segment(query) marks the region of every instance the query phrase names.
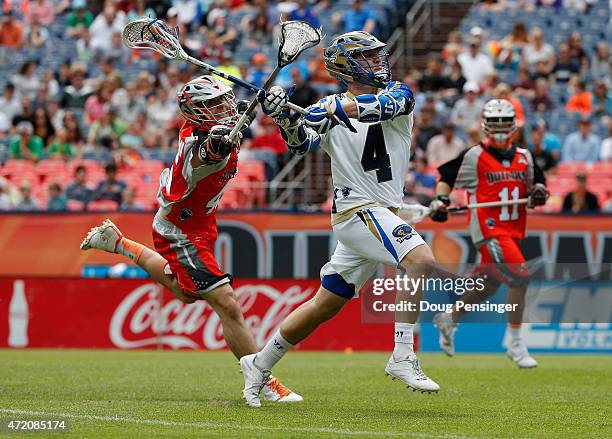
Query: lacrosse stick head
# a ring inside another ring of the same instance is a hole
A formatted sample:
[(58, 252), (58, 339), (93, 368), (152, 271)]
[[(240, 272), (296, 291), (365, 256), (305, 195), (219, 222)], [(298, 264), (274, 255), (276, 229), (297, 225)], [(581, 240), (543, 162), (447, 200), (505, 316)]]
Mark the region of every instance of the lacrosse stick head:
[(167, 58), (174, 59), (179, 59), (183, 57), (184, 53), (179, 41), (179, 31), (177, 26), (173, 30), (164, 22), (160, 20), (145, 17), (133, 21), (127, 24), (124, 28), (122, 38), (127, 47), (141, 49), (152, 50), (161, 54)]
[(419, 222), (428, 217), (431, 212), (430, 208), (419, 204), (403, 204), (398, 213), (401, 218), (409, 224), (415, 224)]
[(307, 23), (302, 21), (295, 20), (291, 21), (281, 22), (281, 35), (279, 40), (278, 61), (279, 67), (283, 67), (291, 63), (305, 50), (315, 46), (321, 41), (322, 37), (321, 29), (317, 29)]

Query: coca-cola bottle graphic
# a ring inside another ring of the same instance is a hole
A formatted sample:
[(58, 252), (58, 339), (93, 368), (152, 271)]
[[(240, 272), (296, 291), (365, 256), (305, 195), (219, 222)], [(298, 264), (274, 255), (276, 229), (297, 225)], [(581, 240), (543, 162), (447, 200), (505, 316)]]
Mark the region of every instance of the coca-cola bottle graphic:
[(13, 293), (9, 308), (9, 330), (8, 345), (15, 348), (26, 347), (28, 344), (28, 323), (29, 317), (27, 300), (25, 294), (24, 280), (15, 280), (13, 286)]

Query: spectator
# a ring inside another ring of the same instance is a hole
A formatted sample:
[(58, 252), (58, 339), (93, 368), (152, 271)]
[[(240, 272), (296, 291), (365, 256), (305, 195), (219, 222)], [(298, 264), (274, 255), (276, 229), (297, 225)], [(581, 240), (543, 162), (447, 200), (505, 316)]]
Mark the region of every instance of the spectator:
[(200, 56), (205, 59), (207, 59), (217, 63), (219, 63), (222, 55), (225, 49), (224, 45), (220, 41), (215, 32), (209, 29), (206, 33), (206, 40), (200, 52)]
[(466, 146), (464, 141), (457, 137), (455, 133), (454, 125), (449, 123), (444, 126), (442, 130), (442, 133), (431, 138), (427, 144), (426, 155), (428, 163), (436, 167), (441, 164), (451, 160), (458, 156), (460, 152), (464, 150)]
[(0, 26), (0, 46), (2, 46), (14, 49), (18, 49), (23, 45), (24, 39), (24, 30), (22, 24), (14, 18), (12, 10), (10, 10), (4, 14)]
[[(120, 118), (125, 121), (128, 125), (135, 121), (137, 116), (142, 113), (146, 113), (147, 109), (147, 103), (146, 99), (138, 94), (136, 83), (130, 81), (126, 86), (127, 98), (117, 103), (116, 107), (117, 107)], [(163, 90), (168, 90), (162, 86)], [(170, 95), (173, 97), (177, 95)]]
[(9, 182), (4, 177), (0, 177), (0, 211), (8, 211), (12, 209), (13, 204), (11, 198), (9, 194), (10, 186)]
[(90, 11), (86, 10), (86, 0), (72, 0), (72, 10), (67, 17), (67, 31), (68, 35), (74, 38), (78, 38), (82, 36), (85, 30), (88, 30), (94, 20), (94, 16)]
[(414, 161), (415, 165), (414, 170), (413, 170), (407, 174), (404, 185), (404, 194), (414, 198), (420, 203), (426, 205), (430, 203), (433, 195), (436, 182), (436, 176), (428, 170), (428, 164), (427, 159), (423, 157), (419, 157)]
[(563, 146), (562, 161), (574, 161), (592, 163), (599, 160), (601, 143), (600, 139), (595, 134), (591, 133), (591, 119), (587, 116), (583, 116), (578, 125), (579, 130), (568, 135)]
[(140, 203), (136, 201), (136, 191), (132, 188), (126, 188), (123, 193), (123, 201), (120, 206), (119, 211), (130, 211), (135, 212), (144, 210), (144, 207)]
[(272, 32), (273, 26), (268, 20), (267, 15), (264, 11), (260, 11), (253, 17), (245, 16), (243, 21), (241, 24), (245, 36), (242, 41), (242, 43), (254, 48), (261, 48), (270, 45), (272, 40)]
[(426, 102), (418, 116), (417, 121), (418, 122), (413, 125), (419, 128), (415, 133), (416, 140), (415, 145), (421, 150), (417, 152), (420, 155), (426, 152), (426, 149), (430, 139), (437, 135), (441, 132), (436, 123), (435, 120), (437, 113), (434, 105), (429, 104)]
[(522, 51), (529, 42), (525, 23), (519, 21), (514, 24), (512, 33), (506, 36), (501, 42), (501, 50), (498, 51), (495, 59), (497, 68), (508, 68), (513, 71), (517, 70), (520, 64)]
[(63, 127), (65, 127), (68, 132), (68, 140), (73, 146), (79, 150), (81, 149), (84, 139), (79, 123), (76, 116), (74, 112), (70, 111), (65, 111), (63, 119)]
[(468, 82), (474, 82), (479, 85), (484, 82), (485, 77), (494, 70), (493, 65), (490, 58), (480, 51), (480, 39), (476, 37), (472, 36), (470, 42), (469, 50), (458, 56), (458, 61), (462, 68), (463, 75)]
[(256, 134), (253, 139), (251, 149), (252, 157), (256, 160), (262, 161), (266, 166), (266, 176), (269, 182), (275, 176), (278, 168), (278, 158), (283, 155), (287, 151), (285, 143), (276, 124), (271, 117), (263, 116), (260, 121), (259, 129), (256, 130)]
[(122, 37), (122, 33), (115, 31), (112, 36), (110, 48), (103, 52), (102, 55), (106, 58), (118, 63), (123, 64), (127, 63), (130, 57), (130, 51), (127, 47), (123, 42)]
[(579, 63), (570, 57), (570, 50), (568, 44), (561, 44), (558, 49), (558, 54), (556, 63), (553, 69), (553, 77), (557, 82), (566, 83), (578, 75), (580, 71), (580, 67)]
[[(371, 10), (363, 6), (363, 0), (354, 0), (352, 9), (347, 12), (346, 10), (342, 19), (344, 33), (354, 31), (365, 31), (374, 34), (376, 27), (376, 20), (375, 16)], [(335, 21), (339, 18), (335, 17)]]
[(100, 182), (94, 194), (94, 199), (98, 200), (105, 199), (115, 201), (120, 205), (122, 201), (122, 195), (127, 185), (122, 181), (117, 179), (117, 166), (112, 162), (105, 165), (105, 170), (106, 178), (101, 181)]
[(512, 89), (517, 96), (522, 97), (529, 99), (533, 99), (535, 95), (535, 85), (533, 81), (529, 70), (527, 66), (521, 66), (519, 69), (518, 82), (514, 83)]
[(442, 56), (444, 60), (456, 59), (458, 55), (464, 51), (464, 47), (461, 40), (461, 36), (460, 32), (456, 31), (449, 32), (448, 41), (445, 45), (442, 51)]
[(320, 26), (318, 18), (312, 7), (309, 5), (307, 0), (298, 0), (297, 7), (290, 12), (289, 16), (289, 20), (297, 20), (306, 22), (315, 28), (319, 28)]
[(172, 0), (172, 8), (177, 11), (177, 17), (179, 24), (189, 27), (195, 20), (197, 12), (197, 1), (193, 0)]
[(588, 68), (588, 56), (586, 52), (583, 48), (581, 44), (581, 37), (579, 32), (572, 32), (567, 42), (569, 50), (570, 59), (577, 63), (580, 67), (580, 70), (586, 71)]
[(15, 116), (21, 113), (21, 104), (18, 93), (16, 93), (15, 86), (11, 82), (7, 82), (4, 88), (3, 94), (0, 98), (0, 110), (6, 117), (8, 121), (12, 121)]
[(594, 90), (595, 92), (593, 96), (593, 114), (599, 117), (608, 116), (612, 116), (612, 92), (610, 92), (604, 81), (599, 81), (595, 83)]
[(97, 121), (91, 125), (88, 135), (88, 140), (87, 142), (89, 146), (104, 146), (111, 149), (115, 149), (116, 145), (115, 144), (119, 137), (126, 133), (127, 129), (127, 124), (118, 117), (116, 108), (112, 106), (108, 106), (108, 111), (104, 113), (102, 117)]
[(533, 100), (531, 102), (531, 106), (534, 111), (542, 112), (551, 111), (554, 106), (549, 96), (548, 83), (545, 79), (540, 78), (536, 81), (535, 86), (535, 91)]
[(23, 121), (17, 125), (16, 130), (17, 135), (11, 140), (9, 147), (9, 155), (11, 158), (27, 160), (35, 162), (39, 161), (42, 157), (44, 152), (44, 145), (42, 139), (34, 135), (34, 128), (31, 122)]
[(34, 112), (34, 135), (42, 139), (44, 146), (48, 146), (50, 142), (53, 138), (55, 134), (55, 130), (47, 113), (44, 107), (38, 107)]
[(169, 96), (167, 90), (161, 87), (156, 90), (156, 94), (152, 95), (149, 99), (147, 105), (147, 116), (148, 122), (151, 126), (159, 128), (165, 127), (177, 114), (176, 96)]
[(84, 117), (86, 122), (91, 124), (97, 121), (106, 114), (112, 97), (111, 85), (107, 82), (102, 82), (98, 87), (98, 89), (96, 93), (89, 97), (85, 103), (85, 112)]
[(542, 143), (545, 150), (549, 152), (557, 162), (561, 159), (562, 146), (561, 142), (557, 136), (547, 131), (547, 126), (545, 120), (538, 120), (532, 128), (532, 132), (533, 131), (539, 130), (542, 137)]
[(608, 132), (608, 136), (602, 143), (601, 148), (601, 152), (600, 157), (602, 161), (612, 161), (612, 119), (609, 119), (607, 123), (608, 127), (607, 126)]
[(574, 85), (574, 93), (569, 99), (566, 106), (566, 112), (575, 112), (587, 115), (591, 113), (593, 109), (593, 97), (592, 93), (586, 90), (586, 86), (583, 80), (577, 80)]
[(47, 205), (47, 211), (58, 212), (62, 212), (66, 211), (67, 207), (67, 201), (66, 196), (62, 192), (61, 185), (57, 182), (52, 182), (49, 186), (49, 197)]
[(315, 89), (313, 88), (305, 81), (301, 71), (297, 68), (291, 68), (291, 76), (296, 88), (295, 88), (294, 92), (290, 98), (290, 102), (294, 103), (304, 108), (305, 108), (317, 102), (319, 95)]
[[(225, 50), (221, 57), (221, 64), (216, 68), (219, 70), (228, 74), (242, 79), (242, 74), (241, 76), (240, 68), (233, 62), (232, 58), (233, 54), (229, 51)], [(228, 85), (228, 86), (233, 87), (235, 84), (228, 80), (222, 78), (220, 79)]]
[(39, 77), (35, 75), (36, 67), (36, 63), (33, 61), (25, 61), (20, 67), (17, 74), (12, 76), (11, 81), (15, 86), (18, 93), (23, 96), (27, 96), (32, 99), (35, 95), (39, 87), (40, 83)]
[(609, 45), (605, 42), (598, 42), (595, 55), (591, 61), (591, 78), (598, 79), (606, 83), (608, 87), (612, 87), (612, 57), (609, 51)]
[(479, 88), (476, 82), (466, 82), (463, 88), (464, 97), (458, 100), (453, 108), (451, 114), (451, 122), (463, 130), (467, 132), (470, 126), (480, 121), (482, 110), (484, 104), (478, 97)]
[(26, 24), (39, 23), (44, 26), (50, 25), (53, 21), (55, 17), (55, 14), (53, 2), (50, 0), (35, 0), (30, 2), (29, 7), (24, 16), (25, 22)]
[(61, 106), (70, 109), (83, 109), (88, 98), (93, 94), (93, 90), (85, 82), (86, 71), (84, 66), (78, 63), (72, 70), (70, 81), (70, 85), (65, 88), (61, 100)]
[(535, 163), (539, 166), (542, 171), (546, 172), (555, 167), (557, 163), (557, 161), (550, 152), (545, 149), (543, 141), (544, 139), (544, 133), (542, 130), (534, 129), (531, 136), (532, 140), (530, 147), (530, 150), (534, 159)]
[(144, 0), (134, 0), (132, 8), (128, 12), (127, 17), (128, 23), (142, 17), (149, 17), (156, 20), (157, 16), (155, 10), (152, 8), (147, 8), (146, 5), (147, 2)]
[(95, 52), (104, 53), (108, 51), (112, 46), (112, 36), (114, 32), (122, 32), (126, 22), (126, 17), (123, 11), (118, 11), (112, 2), (106, 2), (103, 11), (95, 18), (90, 27), (91, 39), (91, 45)]
[(463, 75), (461, 66), (458, 62), (456, 58), (450, 58), (448, 61), (448, 72), (445, 79), (445, 90), (444, 95), (452, 98), (452, 103), (453, 105), (458, 101), (459, 97), (463, 92), (463, 88), (467, 81)]
[(265, 54), (261, 53), (256, 53), (251, 60), (252, 67), (249, 72), (248, 81), (256, 86), (261, 88), (264, 84), (267, 79), (270, 75), (271, 71), (267, 66), (267, 60)]
[(525, 47), (523, 53), (523, 58), (531, 70), (534, 71), (538, 62), (543, 61), (545, 68), (548, 73), (552, 71), (555, 62), (554, 51), (551, 45), (544, 42), (542, 30), (537, 27), (532, 30), (529, 43)]
[(476, 122), (468, 128), (467, 133), (468, 141), (467, 143), (468, 147), (469, 147), (480, 144), (482, 139), (481, 135), (482, 136), (480, 123)]
[(50, 145), (47, 151), (50, 158), (67, 160), (71, 159), (75, 157), (75, 151), (73, 145), (69, 141), (69, 131), (63, 127), (58, 130), (54, 141)]
[(427, 58), (427, 62), (426, 67), (419, 81), (419, 87), (421, 91), (426, 93), (431, 92), (438, 92), (446, 87), (446, 80), (443, 74), (443, 66), (439, 54), (435, 53), (430, 53)]
[(227, 20), (227, 13), (221, 13), (216, 16), (210, 28), (216, 35), (218, 43), (219, 43), (229, 50), (234, 50), (237, 42), (238, 32), (235, 28), (228, 25)]
[(49, 42), (50, 36), (48, 31), (37, 22), (33, 21), (26, 30), (25, 39), (25, 43), (28, 47), (37, 48), (45, 46)]
[(585, 173), (578, 173), (576, 176), (576, 188), (571, 192), (566, 195), (563, 204), (562, 211), (565, 213), (587, 213), (598, 212), (600, 208), (599, 202), (597, 196), (587, 190), (587, 177)]
[(34, 120), (34, 111), (31, 98), (22, 95), (21, 100), (21, 112), (13, 117), (12, 124), (13, 126), (17, 126), (21, 121), (27, 121), (33, 124)]
[(75, 170), (75, 174), (73, 182), (68, 185), (66, 189), (66, 195), (67, 199), (80, 201), (85, 207), (92, 198), (94, 192), (87, 182), (87, 170), (85, 166), (79, 165)]
[(39, 211), (40, 207), (39, 202), (33, 197), (31, 183), (27, 180), (23, 180), (20, 185), (19, 189), (20, 195), (20, 200), (15, 207), (15, 210), (20, 211), (26, 211), (30, 212), (35, 211)]

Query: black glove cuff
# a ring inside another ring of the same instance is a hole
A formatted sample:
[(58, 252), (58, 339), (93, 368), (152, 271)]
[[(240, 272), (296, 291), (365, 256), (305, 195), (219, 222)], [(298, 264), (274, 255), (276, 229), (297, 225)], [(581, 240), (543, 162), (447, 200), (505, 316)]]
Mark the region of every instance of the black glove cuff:
[(448, 195), (437, 195), (436, 198), (439, 202), (440, 201), (448, 207), (451, 203), (451, 201)]

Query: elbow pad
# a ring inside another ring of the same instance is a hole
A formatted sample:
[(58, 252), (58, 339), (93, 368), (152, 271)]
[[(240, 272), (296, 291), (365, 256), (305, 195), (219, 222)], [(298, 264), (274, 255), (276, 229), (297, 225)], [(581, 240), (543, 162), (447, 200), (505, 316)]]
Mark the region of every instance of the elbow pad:
[(354, 97), (357, 104), (358, 120), (365, 123), (375, 123), (383, 121), (391, 120), (398, 116), (410, 114), (414, 107), (414, 95), (408, 86), (399, 82), (392, 82), (386, 87), (384, 91), (377, 95), (371, 94), (366, 94)]
[(296, 124), (289, 124), (283, 125), (279, 124), (281, 135), (285, 141), (291, 153), (298, 155), (304, 155), (311, 151), (313, 151), (320, 145), (320, 137), (313, 129), (307, 129), (303, 124), (300, 123)]

